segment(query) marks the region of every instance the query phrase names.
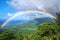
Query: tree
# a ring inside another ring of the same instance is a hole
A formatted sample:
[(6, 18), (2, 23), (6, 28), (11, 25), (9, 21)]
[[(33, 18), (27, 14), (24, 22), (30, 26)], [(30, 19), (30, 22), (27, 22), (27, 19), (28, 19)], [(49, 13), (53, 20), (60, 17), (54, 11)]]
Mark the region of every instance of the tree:
[(10, 31), (6, 30), (0, 34), (0, 40), (11, 40), (15, 38), (14, 35), (14, 33)]
[(53, 36), (57, 34), (58, 34), (58, 28), (54, 23), (50, 22), (45, 22), (47, 23), (40, 24), (38, 28), (38, 33), (36, 34), (41, 35), (39, 36), (44, 38), (46, 36), (48, 38), (52, 39)]
[(5, 32), (0, 33), (0, 40), (60, 40), (60, 36), (57, 25), (54, 23), (50, 22), (46, 22), (44, 23), (43, 23), (38, 26), (36, 27), (38, 27), (36, 32), (34, 33), (29, 34), (27, 35), (23, 32), (14, 32), (7, 30), (3, 31)]
[[(31, 37), (28, 39), (30, 40), (53, 40), (55, 35), (59, 34), (58, 33), (58, 28), (54, 23), (50, 22), (48, 22), (40, 24), (37, 30), (37, 32), (30, 36), (30, 35), (27, 35)], [(56, 37), (56, 39), (57, 39), (57, 38)]]
[(37, 31), (34, 33), (29, 34), (29, 35), (24, 37), (23, 40), (60, 40), (60, 37), (57, 25), (54, 23), (50, 22), (47, 22), (40, 24), (38, 27)]
[(57, 17), (56, 21), (58, 25), (59, 27), (60, 25), (60, 12), (58, 12), (56, 13)]

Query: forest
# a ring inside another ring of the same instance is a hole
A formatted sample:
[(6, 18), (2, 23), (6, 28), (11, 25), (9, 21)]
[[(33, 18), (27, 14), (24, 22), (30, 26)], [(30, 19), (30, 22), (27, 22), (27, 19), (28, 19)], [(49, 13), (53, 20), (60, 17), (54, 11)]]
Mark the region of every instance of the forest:
[[(30, 31), (28, 30), (27, 32), (26, 30), (24, 31), (25, 30), (17, 32), (16, 31), (12, 31), (8, 29), (3, 30), (5, 31), (0, 32), (0, 40), (60, 40), (60, 13), (56, 13), (57, 16), (55, 20), (57, 22), (55, 23), (51, 22), (47, 22), (40, 24), (39, 25), (37, 29), (36, 30), (32, 29), (30, 29), (35, 31), (33, 32), (34, 31)], [(0, 31), (1, 31), (1, 30), (0, 29)]]

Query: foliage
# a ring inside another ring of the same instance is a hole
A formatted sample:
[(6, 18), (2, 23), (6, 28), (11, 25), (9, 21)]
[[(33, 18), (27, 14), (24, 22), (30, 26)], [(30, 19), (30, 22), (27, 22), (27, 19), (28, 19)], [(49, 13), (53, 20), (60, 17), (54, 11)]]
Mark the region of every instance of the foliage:
[(45, 36), (53, 35), (58, 33), (57, 27), (54, 23), (48, 22), (42, 24), (40, 25), (39, 26), (38, 31), (41, 35), (42, 33), (42, 36), (46, 35)]
[(59, 39), (57, 35), (59, 31), (58, 32), (58, 28), (54, 23), (50, 22), (45, 22), (47, 23), (40, 24), (38, 28), (36, 33), (28, 35), (28, 37), (24, 39), (31, 40), (54, 40), (57, 39), (55, 40)]
[(57, 17), (56, 21), (58, 25), (59, 27), (60, 25), (60, 12), (58, 12), (56, 13)]
[(4, 32), (0, 34), (0, 40), (10, 40), (16, 38), (12, 35), (14, 35), (14, 33), (10, 31), (6, 30)]
[(39, 34), (42, 39), (51, 40), (49, 39), (53, 40), (54, 38), (53, 37), (58, 34), (59, 30), (58, 32), (58, 28), (54, 23), (50, 22), (45, 22), (47, 23), (44, 23), (40, 25), (39, 26), (37, 34), (38, 32), (38, 36)]
[[(38, 27), (36, 31), (35, 29), (35, 32), (28, 33), (31, 32), (26, 30), (24, 31), (25, 30), (14, 31), (6, 30), (1, 33), (0, 34), (0, 40), (60, 40), (60, 36), (59, 33), (60, 35), (59, 27), (55, 24), (51, 22), (47, 22), (43, 23), (38, 26), (36, 27)], [(26, 31), (27, 31), (27, 32), (26, 33)]]

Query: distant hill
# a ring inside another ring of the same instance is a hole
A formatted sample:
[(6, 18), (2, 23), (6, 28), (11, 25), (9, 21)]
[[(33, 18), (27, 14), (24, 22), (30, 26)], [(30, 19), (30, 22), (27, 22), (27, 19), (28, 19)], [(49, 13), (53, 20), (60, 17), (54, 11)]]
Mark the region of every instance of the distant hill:
[(28, 29), (28, 30), (31, 29), (32, 30), (33, 29), (37, 29), (37, 26), (42, 23), (50, 21), (48, 22), (55, 22), (55, 20), (51, 18), (47, 17), (45, 18), (38, 18), (34, 20), (30, 21), (26, 23), (13, 25), (13, 24), (10, 26), (3, 27), (6, 29), (15, 30)]

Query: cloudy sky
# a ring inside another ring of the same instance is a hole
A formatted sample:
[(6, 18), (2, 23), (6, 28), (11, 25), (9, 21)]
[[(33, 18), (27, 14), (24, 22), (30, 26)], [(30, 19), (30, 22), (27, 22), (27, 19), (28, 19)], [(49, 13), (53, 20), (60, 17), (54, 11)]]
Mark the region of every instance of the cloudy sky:
[(51, 13), (53, 15), (55, 15), (55, 12), (60, 11), (60, 0), (0, 0), (0, 18), (4, 18), (9, 17), (18, 12), (28, 10), (41, 10)]

